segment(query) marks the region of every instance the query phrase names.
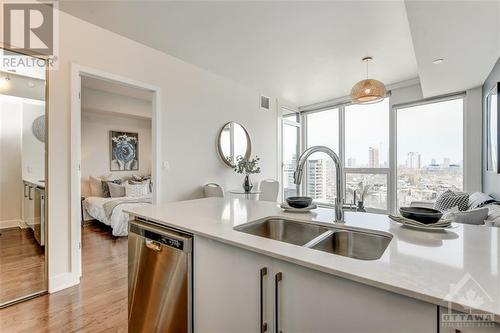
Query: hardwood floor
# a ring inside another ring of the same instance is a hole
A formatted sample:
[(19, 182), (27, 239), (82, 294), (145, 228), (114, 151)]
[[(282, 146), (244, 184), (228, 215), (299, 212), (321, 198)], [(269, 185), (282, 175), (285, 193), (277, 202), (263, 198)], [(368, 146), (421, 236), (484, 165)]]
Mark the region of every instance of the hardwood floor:
[(82, 237), (83, 275), (80, 285), (52, 294), (43, 296), (0, 310), (0, 332), (4, 333), (19, 332), (127, 332), (127, 287), (127, 260), (128, 250), (126, 237), (116, 238), (112, 236), (110, 230), (100, 223), (92, 223), (83, 228)]
[(16, 227), (0, 230), (0, 304), (21, 297), (45, 290), (46, 288), (45, 273), (44, 248), (39, 245), (35, 239), (32, 230), (28, 228), (23, 229)]

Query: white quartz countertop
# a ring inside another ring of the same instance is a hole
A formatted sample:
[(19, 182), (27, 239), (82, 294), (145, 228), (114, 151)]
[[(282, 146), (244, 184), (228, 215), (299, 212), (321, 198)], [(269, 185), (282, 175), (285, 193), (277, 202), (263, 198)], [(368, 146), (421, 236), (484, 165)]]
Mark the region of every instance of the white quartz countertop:
[(236, 226), (270, 216), (291, 218), (298, 220), (333, 225), (334, 213), (332, 209), (317, 209), (310, 213), (300, 214), (285, 213), (275, 203), (238, 199), (209, 198), (177, 202), (159, 205), (147, 205), (135, 208), (128, 211), (133, 215), (145, 218), (158, 224), (178, 228), (193, 234), (209, 238), (348, 279), (439, 305), (452, 307), (463, 311), (465, 307), (494, 314), (496, 322), (500, 320), (500, 228), (458, 224), (444, 232), (426, 232), (402, 227), (389, 219), (386, 215), (346, 212), (344, 227), (362, 228), (390, 233), (394, 236), (388, 247), (380, 259), (371, 261), (360, 260), (332, 254), (244, 233), (232, 229)]

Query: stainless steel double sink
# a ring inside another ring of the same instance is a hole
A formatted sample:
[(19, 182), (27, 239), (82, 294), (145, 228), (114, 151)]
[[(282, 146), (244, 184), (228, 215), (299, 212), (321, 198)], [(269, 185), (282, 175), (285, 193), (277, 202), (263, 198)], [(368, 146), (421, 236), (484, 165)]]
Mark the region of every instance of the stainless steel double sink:
[(269, 217), (235, 227), (234, 229), (241, 232), (288, 243), (330, 253), (362, 260), (372, 260), (379, 259), (383, 254), (392, 238), (389, 234), (385, 234), (369, 231), (363, 231), (351, 229), (345, 227), (325, 226), (308, 222), (304, 222), (281, 218)]

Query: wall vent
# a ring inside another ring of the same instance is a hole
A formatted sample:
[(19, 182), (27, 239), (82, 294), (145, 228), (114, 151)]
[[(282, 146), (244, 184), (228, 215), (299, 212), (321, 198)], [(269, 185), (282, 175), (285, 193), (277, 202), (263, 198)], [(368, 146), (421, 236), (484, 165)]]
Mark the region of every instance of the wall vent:
[(262, 95), (260, 97), (260, 108), (264, 110), (269, 110), (270, 108), (270, 98)]

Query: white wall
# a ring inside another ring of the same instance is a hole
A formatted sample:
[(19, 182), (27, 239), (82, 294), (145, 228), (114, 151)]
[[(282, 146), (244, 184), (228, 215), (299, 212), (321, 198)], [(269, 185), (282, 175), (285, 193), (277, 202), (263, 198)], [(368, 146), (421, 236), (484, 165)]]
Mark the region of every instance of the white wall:
[[(151, 119), (140, 119), (106, 113), (88, 112), (84, 110), (82, 114), (81, 131), (81, 164), (82, 186), (82, 195), (86, 196), (90, 194), (88, 183), (89, 176), (99, 177), (99, 176), (111, 174), (113, 179), (126, 177), (135, 174), (151, 174), (151, 163), (152, 159), (151, 150), (152, 136), (151, 123)], [(110, 171), (110, 130), (138, 133), (139, 139), (139, 170), (135, 171)]]
[(32, 126), (34, 120), (40, 116), (45, 115), (45, 106), (42, 104), (36, 105), (34, 104), (22, 103), (23, 113), (23, 125), (22, 129), (23, 133), (22, 138), (22, 173), (23, 179), (28, 180), (36, 181), (45, 179), (45, 143), (40, 141), (33, 135)]
[(149, 101), (116, 94), (84, 87), (82, 90), (81, 99), (82, 109), (92, 111), (121, 114), (144, 118), (152, 118), (152, 103)]
[(21, 161), (22, 116), (22, 105), (18, 102), (11, 102), (0, 99), (0, 228), (17, 226), (22, 217), (22, 184)]
[(242, 178), (220, 162), (216, 150), (216, 139), (219, 128), (227, 121), (237, 121), (246, 127), (252, 139), (253, 153), (261, 156), (262, 174), (254, 179), (276, 178), (276, 125), (275, 108), (273, 104), (270, 111), (260, 111), (259, 106), (259, 92), (248, 88), (153, 49), (60, 12), (59, 17), (59, 68), (49, 73), (49, 183), (48, 189), (49, 211), (48, 231), (49, 243), (49, 288), (51, 292), (70, 285), (77, 280), (75, 272), (71, 272), (70, 197), (70, 82), (71, 62), (158, 86), (161, 90), (161, 112), (159, 116), (161, 161), (169, 161), (170, 170), (161, 169), (160, 201), (168, 201), (194, 198), (202, 196), (201, 185), (210, 181), (220, 182), (227, 188), (240, 187)]

